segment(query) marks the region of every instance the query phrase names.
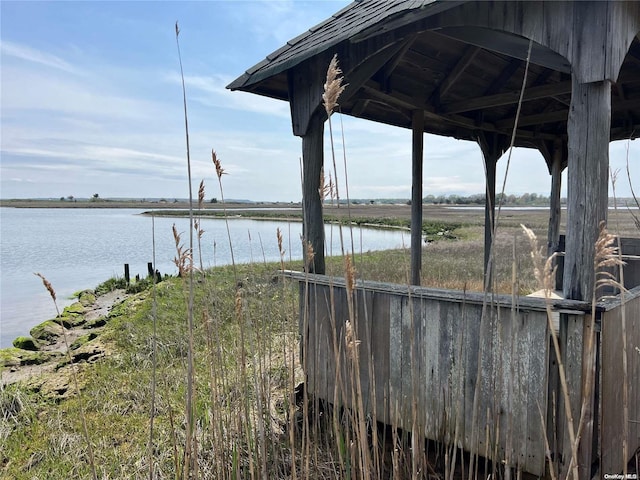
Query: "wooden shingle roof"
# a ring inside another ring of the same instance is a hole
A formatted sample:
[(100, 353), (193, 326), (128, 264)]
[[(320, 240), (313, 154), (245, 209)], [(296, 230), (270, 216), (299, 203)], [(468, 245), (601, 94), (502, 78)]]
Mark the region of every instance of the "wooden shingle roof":
[[(567, 58), (550, 48), (533, 41), (529, 66), (526, 61), (530, 40), (517, 32), (526, 17), (549, 18), (535, 28), (538, 35), (556, 27), (551, 10), (564, 8), (578, 13), (573, 23), (579, 20), (581, 5), (570, 2), (485, 2), (430, 0), (357, 0), (326, 20), (293, 39), (247, 71), (227, 87), (291, 102), (292, 75), (310, 75), (302, 71), (315, 61), (323, 68), (313, 72), (318, 77), (336, 52), (351, 90), (340, 102), (341, 113), (410, 129), (412, 110), (423, 110), (425, 118), (425, 132), (476, 141), (480, 132), (498, 137), (500, 144), (509, 143), (516, 116), (516, 111), (525, 72), (527, 79), (515, 142), (516, 146), (537, 148), (550, 161), (550, 145), (558, 139), (565, 141), (572, 85), (572, 66)], [(611, 140), (634, 138), (640, 135), (640, 34), (632, 38), (618, 75), (612, 78)], [(619, 4), (631, 16), (639, 15), (639, 1)], [(496, 21), (509, 27), (503, 29), (487, 26)], [(298, 85), (311, 85), (311, 78), (305, 77)]]
[(397, 1), (381, 0), (357, 0), (334, 14), (329, 18), (289, 41), (283, 46), (270, 54), (263, 60), (249, 69), (242, 75), (226, 87), (232, 90), (244, 90), (251, 91), (251, 86), (267, 78), (281, 73), (297, 65), (316, 54), (322, 52), (343, 41), (374, 27), (383, 21), (387, 22), (397, 18), (401, 18), (409, 12), (419, 12), (425, 15), (435, 14), (445, 9), (450, 8), (461, 2), (437, 0), (401, 0)]

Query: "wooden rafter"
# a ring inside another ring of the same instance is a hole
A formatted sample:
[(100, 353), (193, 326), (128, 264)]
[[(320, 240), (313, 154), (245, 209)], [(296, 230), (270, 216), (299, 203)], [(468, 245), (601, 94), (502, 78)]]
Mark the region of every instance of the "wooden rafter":
[(500, 92), (515, 73), (523, 64), (523, 61), (518, 59), (512, 59), (508, 64), (501, 72), (498, 76), (487, 89), (484, 94), (486, 96), (494, 95)]
[(477, 55), (482, 50), (478, 47), (469, 45), (460, 59), (456, 63), (434, 91), (429, 99), (429, 103), (438, 105), (441, 101), (460, 78), (461, 76)]
[[(449, 114), (484, 109), (517, 103), (520, 95), (520, 91), (514, 91), (488, 96), (484, 96), (476, 98), (472, 98), (446, 103), (441, 105), (440, 112), (444, 114)], [(529, 88), (525, 90), (523, 101), (530, 101), (562, 94), (571, 93), (571, 81), (565, 81), (556, 83)]]

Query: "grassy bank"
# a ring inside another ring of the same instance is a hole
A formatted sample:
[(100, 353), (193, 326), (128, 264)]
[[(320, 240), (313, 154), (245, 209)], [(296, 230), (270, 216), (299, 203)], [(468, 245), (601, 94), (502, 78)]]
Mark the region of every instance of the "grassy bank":
[[(349, 419), (335, 423), (334, 417), (306, 401), (298, 385), (304, 380), (299, 355), (299, 330), (298, 285), (277, 276), (279, 268), (302, 270), (302, 261), (277, 263), (228, 266), (194, 273), (193, 336), (189, 336), (189, 277), (172, 277), (133, 294), (110, 311), (98, 336), (85, 339), (78, 353), (100, 350), (104, 355), (74, 355), (72, 364), (64, 357), (55, 358), (47, 383), (36, 379), (3, 387), (0, 393), (0, 477), (10, 479), (43, 479), (92, 478), (92, 464), (99, 478), (346, 478), (357, 473), (349, 458), (360, 453), (349, 450)], [(482, 214), (453, 211), (443, 211), (432, 241), (423, 247), (422, 285), (463, 290), (482, 290), (483, 269)], [(538, 288), (530, 264), (530, 245), (518, 226), (520, 222), (531, 224), (544, 239), (544, 215), (539, 212), (510, 212), (496, 239), (496, 292), (526, 294)], [(360, 252), (356, 243), (352, 260), (356, 278), (408, 284), (410, 255), (408, 249), (379, 252)], [(411, 446), (391, 438), (394, 447), (379, 446), (380, 458), (371, 474), (378, 478), (401, 478), (405, 460), (411, 456)], [(193, 418), (186, 415), (185, 404), (189, 389), (189, 341), (191, 337), (193, 356)], [(345, 258), (328, 257), (327, 274), (345, 276)], [(57, 377), (67, 377), (63, 394), (56, 393)], [(111, 280), (96, 290), (98, 294), (120, 285)], [(72, 373), (78, 375), (79, 393), (69, 379)]]
[[(148, 478), (152, 469), (154, 478), (184, 478), (186, 437), (185, 398), (187, 390), (188, 346), (188, 278), (171, 278), (132, 296), (112, 310), (101, 335), (87, 343), (98, 342), (109, 353), (92, 363), (80, 361), (75, 365), (82, 387), (80, 394), (72, 390), (62, 398), (54, 396), (28, 382), (5, 387), (1, 393), (0, 458), (2, 478), (91, 478), (90, 459), (81, 421), (84, 416), (98, 478)], [(317, 477), (322, 478), (344, 478), (344, 466), (337, 462), (341, 441), (325, 431), (303, 431), (302, 417), (307, 414), (295, 389), (303, 379), (299, 356), (297, 284), (282, 280), (275, 274), (280, 267), (301, 270), (301, 261), (288, 264), (256, 264), (215, 268), (204, 273), (194, 271), (194, 416), (192, 420), (196, 451), (190, 469), (202, 478), (247, 478), (264, 474), (269, 478)], [(447, 225), (456, 240), (434, 241), (424, 248), (423, 285), (474, 290), (482, 288), (482, 227)], [(518, 272), (518, 292), (525, 293), (534, 288), (527, 261), (529, 250), (525, 239), (508, 229), (497, 238), (497, 276), (501, 291), (512, 292), (514, 267)], [(406, 283), (409, 269), (409, 250), (378, 252), (356, 252), (354, 261), (357, 278)], [(328, 274), (343, 276), (345, 259), (332, 256), (327, 263)], [(51, 375), (68, 373), (70, 366), (61, 359), (61, 368)]]
[[(104, 331), (97, 340), (114, 352), (91, 365), (80, 363), (82, 392), (61, 400), (30, 389), (28, 385), (14, 385), (3, 389), (1, 403), (3, 415), (0, 433), (0, 447), (3, 478), (84, 478), (90, 476), (86, 445), (83, 439), (81, 421), (84, 412), (100, 478), (142, 478), (147, 474), (151, 401), (155, 402), (154, 423), (154, 464), (157, 478), (176, 477), (176, 464), (182, 461), (174, 450), (184, 444), (183, 416), (185, 367), (187, 349), (185, 279), (174, 278), (133, 296), (111, 313)], [(297, 353), (294, 288), (273, 279), (275, 265), (242, 267), (235, 275), (231, 268), (219, 268), (198, 277), (195, 347), (197, 404), (195, 421), (201, 427), (200, 448), (209, 452), (221, 445), (228, 446), (210, 466), (225, 465), (234, 455), (239, 459), (256, 439), (251, 437), (256, 425), (236, 425), (236, 414), (251, 409), (241, 422), (252, 422), (262, 418), (264, 441), (275, 442), (285, 427), (288, 397), (294, 381), (288, 368)], [(157, 380), (155, 400), (152, 395), (154, 340), (157, 346), (155, 375)], [(233, 293), (239, 280), (242, 284), (237, 298)], [(256, 410), (259, 397), (262, 410)]]

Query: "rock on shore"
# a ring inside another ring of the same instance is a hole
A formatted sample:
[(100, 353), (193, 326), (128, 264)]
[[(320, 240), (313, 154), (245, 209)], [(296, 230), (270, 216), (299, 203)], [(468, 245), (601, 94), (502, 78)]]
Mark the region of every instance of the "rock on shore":
[(109, 320), (109, 314), (112, 308), (126, 299), (129, 295), (123, 290), (117, 290), (98, 296), (91, 290), (85, 290), (78, 295), (78, 301), (68, 307), (57, 317), (46, 321), (32, 328), (29, 336), (19, 337), (14, 340), (13, 347), (0, 350), (1, 381), (3, 385), (22, 382), (29, 388), (59, 399), (68, 395), (71, 376), (71, 364), (90, 363), (108, 354), (110, 348), (99, 338), (102, 330)]

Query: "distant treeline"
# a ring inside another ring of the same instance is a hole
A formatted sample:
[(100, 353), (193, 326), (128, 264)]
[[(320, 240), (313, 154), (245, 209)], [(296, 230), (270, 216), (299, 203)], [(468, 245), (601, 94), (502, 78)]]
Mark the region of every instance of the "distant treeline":
[[(449, 195), (428, 195), (423, 198), (423, 203), (432, 204), (463, 205), (485, 205), (486, 199), (486, 194), (476, 194), (467, 196), (451, 194)], [(521, 195), (508, 194), (496, 194), (496, 204), (513, 205), (545, 206), (550, 204), (550, 200), (548, 196), (540, 195), (536, 193), (525, 193)]]
[[(469, 196), (453, 194), (447, 195), (428, 195), (423, 198), (423, 204), (444, 205), (485, 205), (486, 198), (486, 194), (474, 194)], [(521, 195), (509, 194), (496, 194), (496, 205), (500, 204), (508, 206), (550, 206), (550, 197), (535, 193), (525, 193)], [(351, 203), (355, 205), (362, 204), (411, 204), (411, 200), (399, 198), (378, 198), (374, 199), (352, 199)], [(617, 198), (617, 203), (612, 196), (608, 201), (610, 208), (616, 204), (623, 207), (628, 206), (637, 208), (638, 204), (637, 200), (631, 197), (627, 198)], [(566, 205), (567, 199), (563, 196), (560, 201), (562, 205)], [(339, 203), (344, 204), (348, 202), (344, 199), (341, 199)]]
[[(453, 194), (447, 195), (428, 195), (423, 198), (423, 203), (427, 204), (446, 205), (485, 205), (486, 198), (486, 194), (474, 194), (468, 196)], [(550, 204), (549, 197), (535, 193), (525, 193), (521, 195), (496, 194), (496, 205), (500, 202), (505, 205), (512, 205), (545, 206)], [(391, 198), (389, 199), (352, 199), (351, 204), (410, 204), (412, 201), (405, 199)], [(563, 197), (562, 201), (563, 205), (567, 201)], [(340, 203), (347, 203), (344, 199)]]

